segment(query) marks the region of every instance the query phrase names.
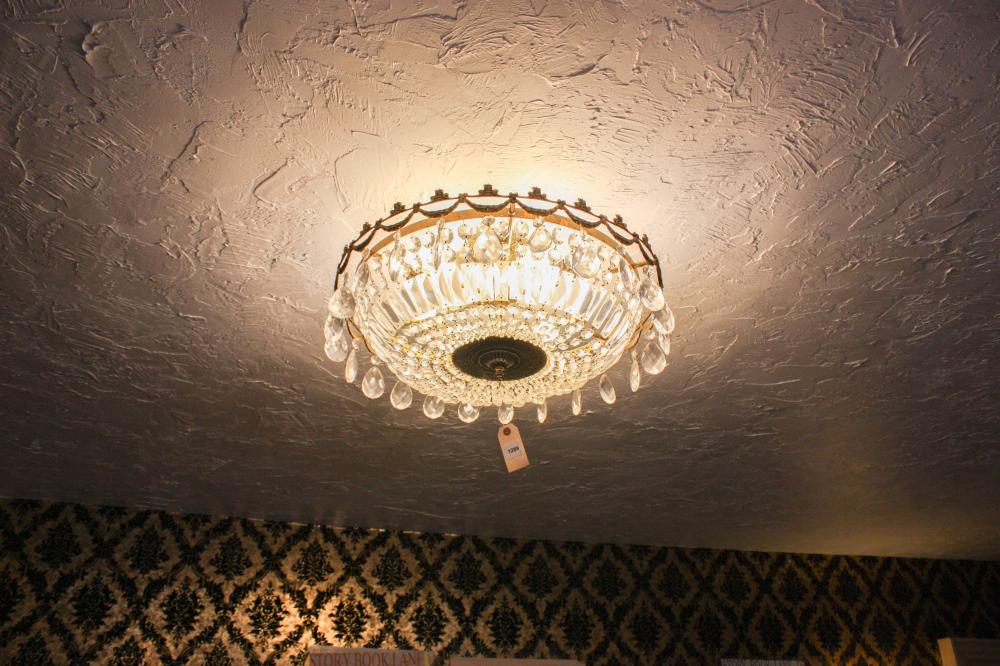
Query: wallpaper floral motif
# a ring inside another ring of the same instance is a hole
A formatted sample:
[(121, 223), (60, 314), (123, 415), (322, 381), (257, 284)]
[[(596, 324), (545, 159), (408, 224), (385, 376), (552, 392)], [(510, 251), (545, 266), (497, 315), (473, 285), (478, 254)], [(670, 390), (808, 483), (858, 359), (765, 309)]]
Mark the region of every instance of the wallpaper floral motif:
[(935, 638), (947, 635), (1000, 637), (1000, 563), (812, 556), (512, 540), (320, 527), (157, 512), (0, 500), (0, 664), (300, 664), (310, 643), (425, 649), (436, 653), (438, 664), (457, 654), (576, 658), (593, 665), (711, 664), (723, 657), (811, 657), (816, 664), (937, 664)]

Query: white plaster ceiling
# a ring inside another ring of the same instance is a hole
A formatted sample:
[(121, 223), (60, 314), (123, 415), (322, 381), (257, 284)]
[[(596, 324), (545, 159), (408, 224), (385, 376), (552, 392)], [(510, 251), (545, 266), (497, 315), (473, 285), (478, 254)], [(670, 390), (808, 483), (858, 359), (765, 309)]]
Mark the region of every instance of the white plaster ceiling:
[[(992, 2), (784, 0), (490, 2), (109, 0), (105, 2), (4, 0), (0, 30), (0, 178), (2, 205), (0, 288), (0, 495), (392, 528), (496, 535), (786, 551), (1000, 558), (1000, 218), (1000, 15)], [(362, 223), (383, 216), (393, 203), (424, 200), (436, 189), (474, 192), (485, 182), (505, 192), (540, 186), (553, 197), (585, 200), (648, 235), (667, 266), (664, 282), (679, 319), (670, 366), (655, 382), (607, 407), (590, 388), (578, 419), (557, 399), (544, 426), (519, 419), (533, 466), (510, 477), (503, 471), (491, 414), (466, 427), (451, 414), (437, 422), (363, 398), (322, 354), (322, 319), (340, 249)]]

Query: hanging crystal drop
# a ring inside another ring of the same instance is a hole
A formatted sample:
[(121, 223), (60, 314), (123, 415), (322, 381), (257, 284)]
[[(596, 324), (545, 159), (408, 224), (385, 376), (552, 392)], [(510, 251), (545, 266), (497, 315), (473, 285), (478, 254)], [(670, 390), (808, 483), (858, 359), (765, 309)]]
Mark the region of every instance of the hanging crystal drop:
[(487, 233), (488, 239), (484, 252), (487, 262), (494, 263), (500, 259), (503, 251), (503, 244), (495, 232)]
[(577, 274), (582, 277), (589, 278), (597, 274), (600, 268), (601, 261), (598, 254), (589, 243), (585, 244), (581, 244), (574, 249), (572, 256), (573, 267)]
[(350, 345), (346, 336), (342, 336), (334, 339), (328, 339), (325, 345), (325, 352), (328, 358), (335, 362), (340, 362), (346, 359), (350, 350)]
[(352, 383), (356, 380), (358, 373), (358, 365), (357, 350), (352, 348), (346, 359), (344, 370), (344, 378), (347, 383)]
[(395, 409), (402, 410), (408, 408), (412, 403), (413, 397), (411, 388), (405, 382), (397, 381), (390, 394), (390, 402)]
[(443, 264), (452, 262), (455, 258), (455, 252), (449, 245), (437, 245), (434, 250), (433, 265), (435, 269), (440, 269)]
[(494, 263), (499, 259), (502, 252), (502, 244), (500, 240), (492, 229), (485, 229), (475, 240), (472, 247), (473, 251), (473, 257), (477, 262), (488, 263)]
[(428, 395), (425, 398), (423, 405), (423, 412), (429, 419), (435, 419), (441, 416), (445, 409), (445, 403), (440, 399), (436, 397)]
[(366, 262), (368, 269), (370, 283), (377, 288), (382, 288), (385, 284), (385, 278), (383, 272), (383, 260), (376, 256), (371, 256)]
[(356, 306), (354, 297), (346, 287), (341, 287), (332, 297), (329, 304), (329, 311), (335, 317), (342, 319), (347, 319), (353, 316)]
[(384, 392), (385, 384), (382, 372), (377, 366), (372, 366), (366, 373), (363, 378), (361, 387), (364, 395), (371, 399), (378, 399)]
[(637, 277), (631, 265), (625, 256), (619, 256), (618, 268), (621, 281), (624, 288), (630, 293), (636, 289)]
[(486, 242), (484, 230), (476, 230), (467, 240), (467, 245), (469, 256), (475, 261), (482, 261), (482, 247)]
[(504, 242), (508, 240), (511, 229), (511, 222), (510, 218), (501, 218), (495, 221), (492, 226), (495, 233), (500, 240)]
[(671, 337), (668, 335), (658, 334), (654, 339), (657, 343), (660, 349), (664, 355), (669, 355), (671, 348)]
[(653, 315), (652, 320), (654, 325), (661, 334), (666, 335), (670, 335), (673, 331), (675, 327), (675, 316), (669, 306), (665, 305), (663, 309)]
[(544, 423), (547, 417), (547, 403), (543, 398), (542, 402), (537, 404), (537, 419), (539, 423)]
[(514, 235), (515, 239), (524, 239), (528, 237), (529, 226), (526, 220), (520, 218), (515, 221), (512, 231)]
[(545, 252), (552, 244), (552, 238), (550, 233), (544, 228), (544, 224), (538, 224), (529, 239), (529, 245), (532, 251), (539, 253)]
[(454, 257), (454, 252), (449, 245), (453, 236), (452, 230), (445, 226), (443, 221), (438, 221), (434, 235), (433, 266), (435, 269), (439, 269), (443, 263), (450, 262)]
[(504, 425), (509, 424), (513, 420), (514, 414), (514, 409), (512, 405), (504, 404), (499, 407), (497, 413), (499, 422)]
[(666, 364), (666, 358), (656, 341), (648, 341), (645, 345), (641, 353), (640, 358), (641, 364), (644, 371), (651, 375), (657, 375), (664, 371)]
[(469, 403), (463, 403), (458, 408), (457, 412), (460, 420), (466, 423), (472, 423), (479, 417), (479, 408)]
[(613, 384), (606, 374), (605, 374), (600, 377), (599, 384), (600, 394), (605, 403), (612, 404), (616, 401), (616, 392)]
[(422, 261), (419, 252), (409, 252), (404, 259), (404, 277), (420, 273), (422, 269)]
[(436, 226), (435, 243), (440, 246), (450, 243), (453, 237), (453, 233), (451, 229), (445, 225), (443, 221), (439, 221)]
[(554, 241), (553, 246), (548, 253), (549, 262), (554, 266), (559, 267), (565, 261), (568, 252), (564, 244), (557, 243)]
[(325, 322), (324, 329), (325, 338), (328, 342), (348, 338), (345, 321), (330, 315)]
[(629, 372), (629, 385), (632, 392), (638, 391), (641, 383), (641, 373), (640, 366), (634, 348), (631, 352), (631, 362)]
[(389, 254), (388, 261), (388, 270), (390, 279), (397, 282), (403, 277), (405, 265), (404, 259), (405, 251), (399, 230), (397, 230), (394, 235), (393, 248)]
[(366, 261), (362, 261), (355, 270), (350, 279), (350, 287), (353, 293), (360, 294), (365, 288), (367, 286), (370, 275), (369, 267)]
[(571, 410), (573, 415), (580, 415), (582, 408), (582, 398), (580, 389), (576, 389), (572, 392), (571, 405)]
[(644, 306), (650, 311), (655, 312), (661, 310), (665, 305), (665, 301), (662, 290), (658, 285), (647, 277), (645, 277), (642, 282), (640, 289), (640, 297)]

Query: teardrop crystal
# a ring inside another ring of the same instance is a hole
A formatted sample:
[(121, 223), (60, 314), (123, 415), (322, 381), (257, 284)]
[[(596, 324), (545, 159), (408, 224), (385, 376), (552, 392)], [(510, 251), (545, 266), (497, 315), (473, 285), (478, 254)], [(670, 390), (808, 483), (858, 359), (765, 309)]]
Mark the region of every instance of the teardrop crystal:
[(665, 301), (662, 289), (654, 282), (647, 277), (643, 279), (640, 289), (640, 297), (644, 306), (649, 310), (653, 312), (661, 310), (665, 305)]
[(435, 239), (437, 245), (445, 245), (451, 242), (453, 236), (453, 232), (449, 227), (445, 226), (443, 221), (439, 221), (436, 226)]
[(366, 373), (363, 378), (361, 388), (364, 395), (371, 399), (378, 399), (384, 392), (385, 384), (382, 372), (377, 366), (372, 366)]
[(404, 259), (404, 277), (419, 273), (422, 269), (422, 261), (419, 252), (409, 252)]
[(344, 320), (330, 315), (325, 322), (324, 329), (325, 338), (327, 342), (348, 338), (346, 325)]
[(440, 245), (435, 248), (433, 263), (435, 269), (439, 269), (442, 265), (454, 261), (456, 255), (454, 250), (450, 246), (444, 245)]
[(567, 256), (567, 250), (565, 245), (555, 243), (548, 253), (549, 262), (554, 266), (560, 266), (565, 260)]
[(466, 423), (472, 423), (479, 417), (479, 408), (469, 403), (463, 403), (458, 408), (457, 412), (460, 420)]
[(499, 407), (497, 413), (499, 422), (504, 425), (509, 424), (513, 420), (514, 414), (514, 409), (512, 405), (504, 404)]
[(344, 370), (344, 378), (347, 383), (353, 383), (357, 377), (359, 368), (358, 364), (357, 351), (352, 348), (346, 359)]
[(441, 416), (445, 409), (445, 403), (440, 399), (436, 397), (428, 395), (425, 398), (423, 405), (423, 412), (429, 419), (435, 419)]
[(529, 240), (529, 245), (532, 251), (539, 253), (545, 252), (552, 244), (552, 238), (550, 233), (545, 229), (543, 225), (538, 225), (533, 232)]
[(395, 409), (402, 410), (407, 408), (412, 404), (413, 396), (411, 388), (406, 384), (398, 380), (390, 393), (390, 402)]
[(619, 260), (619, 273), (622, 284), (627, 291), (630, 292), (634, 291), (637, 283), (637, 277), (634, 271), (626, 257), (620, 255)]
[(572, 392), (571, 405), (572, 415), (580, 415), (582, 408), (582, 397), (580, 389), (576, 389)]
[(473, 253), (473, 257), (476, 261), (486, 263), (493, 263), (498, 260), (502, 251), (502, 244), (494, 231), (490, 229), (486, 229), (478, 235), (474, 242), (472, 247)]
[(663, 309), (653, 315), (652, 320), (658, 332), (664, 335), (671, 335), (675, 327), (675, 316), (669, 306), (665, 305)]
[(492, 226), (494, 231), (499, 239), (504, 242), (508, 239), (511, 229), (511, 219), (506, 217), (494, 221)]
[(599, 384), (600, 394), (605, 403), (612, 404), (616, 401), (616, 392), (613, 384), (606, 374), (605, 374), (600, 377)]
[(660, 374), (664, 369), (666, 365), (666, 358), (656, 341), (650, 341), (645, 344), (640, 356), (640, 359), (643, 370), (649, 374), (654, 375)]
[(543, 402), (537, 404), (537, 419), (539, 423), (544, 423), (547, 417), (547, 403), (543, 398)]
[(353, 316), (355, 309), (355, 300), (352, 294), (346, 288), (342, 287), (333, 296), (330, 301), (329, 306), (330, 313), (335, 317), (342, 319), (347, 319)]
[(346, 336), (333, 339), (328, 339), (325, 345), (325, 352), (328, 358), (333, 361), (338, 362), (344, 361), (348, 355), (350, 350), (350, 346)]
[(394, 236), (393, 248), (389, 255), (387, 265), (390, 279), (397, 282), (404, 277), (405, 259), (405, 249), (399, 231), (396, 232)]
[(632, 392), (638, 391), (641, 383), (641, 372), (640, 367), (635, 350), (633, 349), (631, 353), (631, 361), (629, 373), (629, 385)]
[(390, 279), (395, 282), (400, 281), (403, 275), (404, 267), (404, 262), (403, 257), (394, 252), (389, 255), (387, 262), (388, 274)]
[(581, 244), (574, 250), (572, 255), (573, 267), (577, 274), (586, 278), (593, 277), (599, 271), (601, 262), (600, 257), (590, 244)]
[(363, 261), (357, 267), (351, 277), (350, 282), (350, 286), (353, 293), (360, 294), (365, 288), (367, 286), (370, 275), (369, 267), (367, 262)]
[(654, 339), (657, 343), (660, 349), (664, 355), (669, 355), (671, 348), (671, 336), (668, 335), (658, 334)]

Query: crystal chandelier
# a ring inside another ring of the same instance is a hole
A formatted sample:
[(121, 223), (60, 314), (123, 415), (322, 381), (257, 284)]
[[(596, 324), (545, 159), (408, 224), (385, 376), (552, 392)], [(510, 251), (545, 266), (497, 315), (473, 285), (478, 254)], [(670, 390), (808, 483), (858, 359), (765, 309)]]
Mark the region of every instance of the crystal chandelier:
[(615, 403), (617, 391), (607, 374), (626, 354), (629, 360), (628, 379), (632, 392), (638, 390), (644, 372), (652, 376), (664, 371), (675, 317), (664, 301), (660, 264), (646, 237), (630, 232), (620, 219), (593, 214), (585, 202), (551, 201), (536, 187), (527, 195), (501, 195), (488, 184), (477, 194), (451, 197), (439, 189), (429, 202), (407, 208), (397, 202), (389, 217), (363, 227), (358, 237), (343, 249), (325, 326), (325, 352), (331, 360), (344, 363), (344, 380), (353, 384), (366, 364), (360, 387), (366, 397), (376, 399), (385, 393), (387, 374), (395, 377), (389, 400), (397, 410), (410, 407), (415, 391), (424, 395), (423, 413), (432, 420), (442, 415), (448, 404), (456, 405), (459, 418), (468, 424), (477, 419), (482, 407), (495, 406), (500, 423), (510, 423), (517, 408), (534, 405), (539, 423), (546, 420), (548, 398), (569, 393), (573, 415), (581, 412), (581, 387), (596, 378), (603, 402)]

